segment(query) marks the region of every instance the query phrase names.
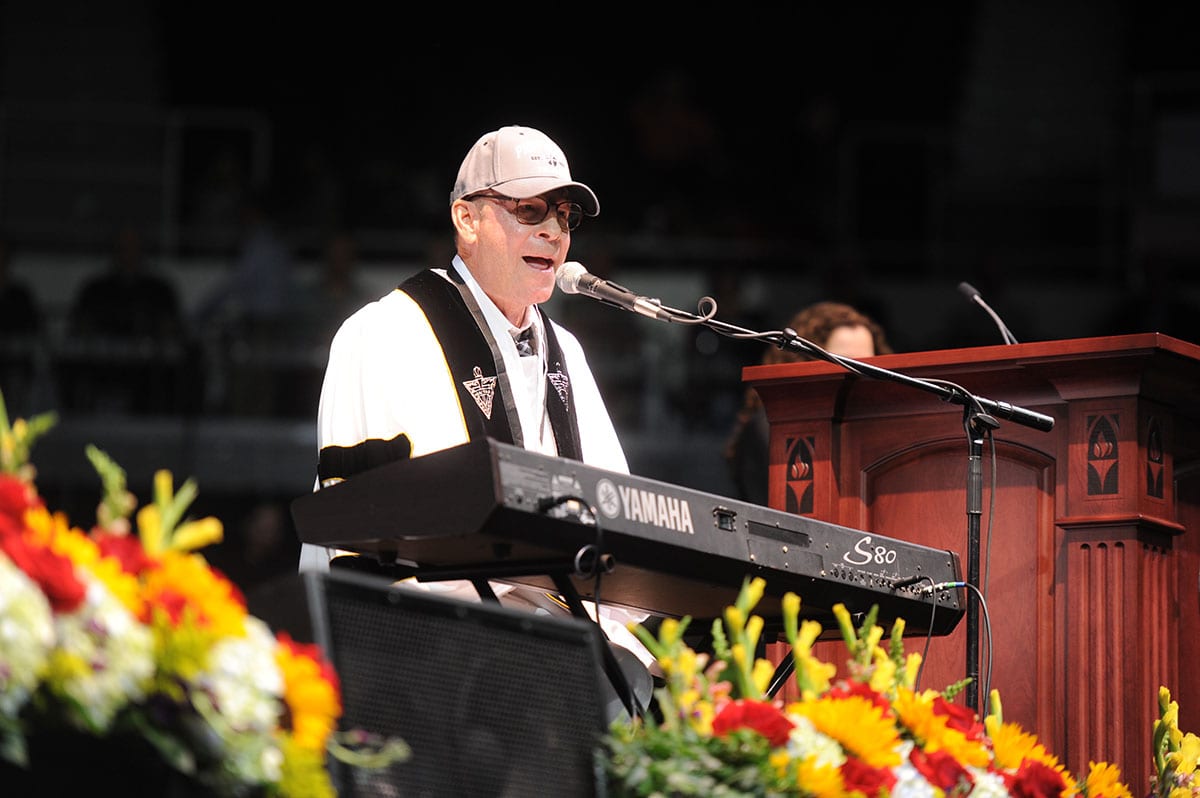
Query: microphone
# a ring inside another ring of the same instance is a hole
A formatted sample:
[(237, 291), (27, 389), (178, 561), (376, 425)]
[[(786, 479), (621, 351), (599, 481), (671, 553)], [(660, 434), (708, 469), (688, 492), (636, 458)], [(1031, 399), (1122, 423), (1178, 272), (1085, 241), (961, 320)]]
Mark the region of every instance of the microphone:
[(620, 285), (597, 277), (589, 273), (582, 264), (573, 261), (563, 263), (557, 272), (556, 282), (559, 289), (568, 294), (582, 294), (612, 305), (652, 318), (669, 321), (673, 318), (670, 313), (662, 307), (659, 300), (637, 295)]
[(1005, 344), (1017, 344), (1018, 341), (998, 315), (982, 298), (979, 292), (967, 282), (961, 282), (957, 289), (970, 301), (977, 304), (989, 314), (998, 328), (1004, 340)]

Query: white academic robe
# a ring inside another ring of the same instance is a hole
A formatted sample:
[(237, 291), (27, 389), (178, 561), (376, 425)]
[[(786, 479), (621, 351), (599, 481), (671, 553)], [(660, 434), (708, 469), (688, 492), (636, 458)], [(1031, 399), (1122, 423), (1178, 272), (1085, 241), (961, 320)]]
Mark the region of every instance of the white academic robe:
[[(454, 381), (437, 338), (417, 302), (397, 288), (351, 315), (340, 327), (332, 342), (318, 407), (318, 449), (330, 446), (351, 447), (370, 439), (389, 440), (403, 434), (411, 441), (411, 457), (418, 457), (465, 443), (469, 436)], [(501, 352), (516, 402), (525, 448), (555, 455), (553, 435), (545, 436), (544, 392), (546, 380), (538, 358), (520, 357), (511, 334), (512, 325), (472, 277), (465, 263), (456, 256), (452, 264), (474, 297)], [(582, 460), (590, 466), (628, 474), (626, 457), (580, 343), (572, 333), (551, 320), (570, 380), (579, 429)], [(610, 640), (632, 651), (648, 666), (654, 658), (627, 628), (627, 622), (645, 620), (647, 614), (608, 606), (600, 612), (600, 623)], [(464, 581), (426, 582), (405, 579), (405, 585), (463, 599), (478, 599), (474, 586)], [(300, 563), (301, 570), (327, 570), (335, 550), (304, 543)], [(502, 595), (512, 587), (498, 582), (493, 588)], [(595, 618), (595, 606), (585, 601), (589, 613)]]

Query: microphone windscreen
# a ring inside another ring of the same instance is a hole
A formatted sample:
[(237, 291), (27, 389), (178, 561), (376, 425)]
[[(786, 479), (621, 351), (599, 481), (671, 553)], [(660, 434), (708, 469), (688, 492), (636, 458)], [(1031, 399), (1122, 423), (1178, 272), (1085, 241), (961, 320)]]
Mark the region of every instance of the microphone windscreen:
[(559, 289), (565, 293), (574, 294), (579, 292), (579, 281), (589, 272), (578, 262), (570, 261), (572, 262), (564, 262), (558, 269), (556, 275), (556, 283)]
[(973, 301), (980, 295), (976, 289), (967, 282), (961, 282), (958, 287), (958, 289), (968, 300)]

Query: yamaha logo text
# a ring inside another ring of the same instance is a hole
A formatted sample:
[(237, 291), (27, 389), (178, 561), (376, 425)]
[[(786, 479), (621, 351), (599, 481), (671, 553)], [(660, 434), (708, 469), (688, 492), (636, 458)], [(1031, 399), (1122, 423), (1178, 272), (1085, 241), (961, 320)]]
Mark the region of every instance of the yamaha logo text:
[(689, 502), (648, 490), (641, 490), (623, 485), (614, 485), (609, 479), (601, 479), (597, 486), (598, 504), (601, 513), (610, 518), (622, 517), (628, 521), (646, 524), (681, 533), (695, 534)]

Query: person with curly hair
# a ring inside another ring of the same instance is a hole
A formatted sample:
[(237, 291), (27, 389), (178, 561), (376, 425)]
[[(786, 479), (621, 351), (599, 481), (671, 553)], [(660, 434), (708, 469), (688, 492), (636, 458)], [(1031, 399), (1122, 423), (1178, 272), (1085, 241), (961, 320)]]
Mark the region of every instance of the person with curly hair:
[[(850, 305), (832, 301), (822, 301), (803, 308), (792, 319), (789, 326), (798, 336), (834, 354), (859, 359), (893, 352), (882, 326), (873, 319)], [(753, 388), (746, 388), (745, 397), (723, 451), (736, 492), (735, 498), (765, 506), (767, 502), (769, 425), (759, 396)], [(770, 346), (761, 360), (764, 365), (811, 360), (812, 356), (798, 351)]]

